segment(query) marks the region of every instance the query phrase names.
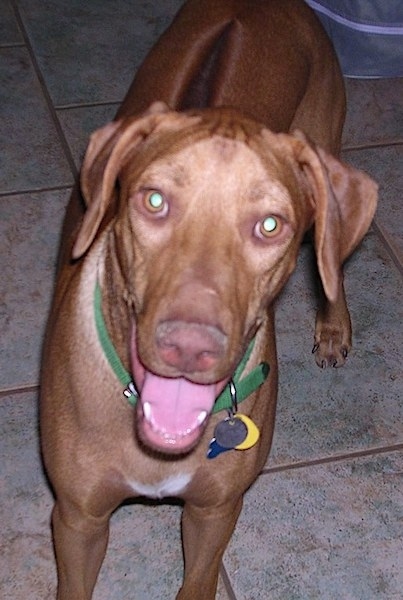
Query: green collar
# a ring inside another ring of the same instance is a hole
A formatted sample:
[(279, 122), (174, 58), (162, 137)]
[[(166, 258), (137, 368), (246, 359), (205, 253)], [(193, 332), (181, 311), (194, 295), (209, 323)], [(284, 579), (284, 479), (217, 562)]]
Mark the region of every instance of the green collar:
[[(134, 406), (138, 400), (138, 395), (134, 387), (131, 375), (125, 369), (114, 347), (107, 330), (102, 312), (102, 296), (100, 287), (97, 281), (94, 294), (94, 313), (97, 332), (99, 340), (108, 361), (113, 371), (120, 382), (124, 387), (124, 394), (127, 398), (129, 403)], [(263, 361), (241, 380), (240, 378), (254, 346), (254, 340), (252, 340), (244, 356), (238, 366), (232, 379), (236, 385), (237, 397), (238, 403), (243, 401), (254, 391), (263, 384), (267, 377), (269, 372), (269, 365)], [(215, 413), (227, 409), (231, 409), (232, 405), (231, 396), (228, 385), (216, 399), (213, 411)]]

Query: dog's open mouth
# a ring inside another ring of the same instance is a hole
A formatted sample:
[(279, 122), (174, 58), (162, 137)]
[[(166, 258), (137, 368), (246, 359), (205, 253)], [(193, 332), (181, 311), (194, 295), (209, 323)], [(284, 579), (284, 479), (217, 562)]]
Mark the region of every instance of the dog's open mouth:
[(192, 383), (183, 378), (170, 379), (157, 376), (147, 371), (146, 373), (140, 397), (138, 419), (140, 437), (147, 443), (153, 447), (166, 452), (186, 452), (196, 444), (202, 433), (214, 404), (216, 396), (216, 385), (201, 385)]
[(137, 409), (137, 422), (138, 434), (144, 443), (157, 450), (168, 453), (185, 453), (192, 449), (197, 443), (203, 433), (216, 399), (227, 383), (227, 379), (214, 384), (200, 384), (194, 383), (182, 377), (176, 378), (170, 378), (159, 376), (145, 369), (138, 357), (135, 339), (132, 339), (132, 368), (135, 381), (140, 397)]

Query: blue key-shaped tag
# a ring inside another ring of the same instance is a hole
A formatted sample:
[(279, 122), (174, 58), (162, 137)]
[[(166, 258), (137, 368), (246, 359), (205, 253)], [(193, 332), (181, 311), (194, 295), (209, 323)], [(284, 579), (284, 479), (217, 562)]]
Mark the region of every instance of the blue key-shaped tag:
[(225, 448), (219, 445), (215, 438), (213, 438), (210, 443), (208, 448), (207, 457), (208, 459), (212, 459), (216, 457), (220, 454), (225, 452), (229, 450), (231, 450), (231, 448)]

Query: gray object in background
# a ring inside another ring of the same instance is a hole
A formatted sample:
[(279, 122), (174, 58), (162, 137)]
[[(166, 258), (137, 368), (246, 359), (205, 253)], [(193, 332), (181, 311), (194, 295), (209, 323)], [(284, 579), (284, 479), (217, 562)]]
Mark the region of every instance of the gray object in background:
[(364, 78), (403, 77), (403, 4), (402, 0), (325, 0), (305, 0), (315, 11), (322, 22), (336, 49), (344, 75), (348, 77)]

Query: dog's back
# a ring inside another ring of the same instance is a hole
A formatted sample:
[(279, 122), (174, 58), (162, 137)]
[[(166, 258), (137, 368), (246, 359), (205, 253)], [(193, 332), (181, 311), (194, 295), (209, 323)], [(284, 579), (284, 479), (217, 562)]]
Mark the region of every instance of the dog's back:
[[(301, 0), (247, 0), (209, 0), (203, 2), (192, 0), (185, 4), (173, 23), (160, 38), (140, 68), (118, 113), (118, 117), (132, 115), (147, 109), (154, 100), (162, 100), (174, 109), (204, 108), (210, 106), (231, 106), (239, 109), (247, 115), (263, 123), (274, 132), (286, 132), (294, 128), (301, 128), (318, 144), (335, 154), (339, 152), (345, 109), (343, 82), (339, 66), (331, 44), (319, 21), (311, 9)], [(327, 128), (317, 125), (325, 121), (329, 122)]]

